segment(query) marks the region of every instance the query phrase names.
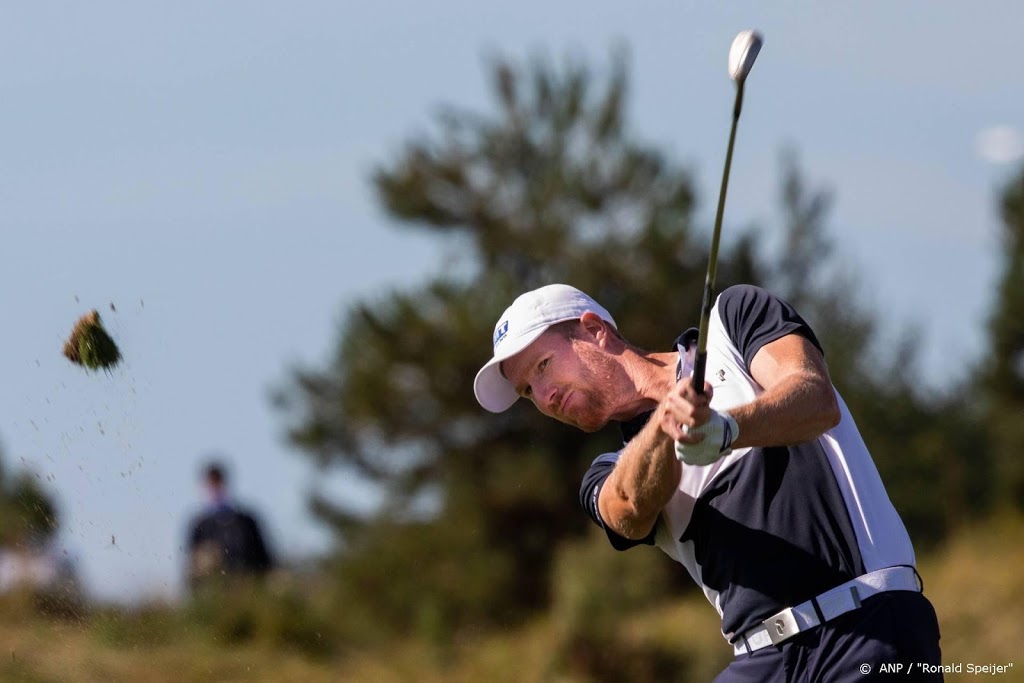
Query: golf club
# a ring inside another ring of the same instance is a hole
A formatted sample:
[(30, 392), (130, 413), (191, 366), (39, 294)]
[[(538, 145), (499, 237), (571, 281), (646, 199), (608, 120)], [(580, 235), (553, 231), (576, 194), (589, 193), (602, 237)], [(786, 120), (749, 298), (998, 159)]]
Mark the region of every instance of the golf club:
[(750, 29), (738, 33), (731, 46), (728, 59), (729, 75), (736, 85), (736, 92), (731, 127), (722, 179), (703, 295), (697, 347), (692, 378), (692, 386), (699, 394), (703, 394), (707, 355), (707, 338), (711, 312), (721, 229), (736, 131), (742, 105), (745, 80), (750, 71), (763, 43), (762, 35)]

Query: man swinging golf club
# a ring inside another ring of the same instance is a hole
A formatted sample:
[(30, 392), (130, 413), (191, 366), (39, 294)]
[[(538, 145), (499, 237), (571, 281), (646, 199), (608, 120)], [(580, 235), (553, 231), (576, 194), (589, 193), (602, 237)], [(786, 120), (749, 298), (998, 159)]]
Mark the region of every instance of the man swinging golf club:
[[(736, 285), (712, 300), (718, 233), (743, 83), (761, 43), (757, 34), (743, 32), (730, 52), (730, 71), (738, 91), (699, 330), (686, 330), (666, 351), (650, 352), (634, 346), (620, 333), (611, 314), (587, 294), (561, 283), (521, 294), (496, 322), (493, 357), (480, 369), (473, 386), (480, 405), (494, 413), (508, 409), (523, 396), (544, 414), (589, 432), (615, 421), (621, 425), (624, 448), (598, 457), (583, 477), (580, 504), (618, 550), (654, 544), (684, 566), (722, 617), (722, 632), (737, 656), (715, 681), (866, 681), (899, 664), (941, 664), (935, 610), (922, 593), (911, 540), (887, 493), (850, 413), (832, 385), (820, 345), (813, 331), (790, 305), (763, 289)], [(919, 666), (902, 680), (941, 680), (941, 674), (926, 675)]]

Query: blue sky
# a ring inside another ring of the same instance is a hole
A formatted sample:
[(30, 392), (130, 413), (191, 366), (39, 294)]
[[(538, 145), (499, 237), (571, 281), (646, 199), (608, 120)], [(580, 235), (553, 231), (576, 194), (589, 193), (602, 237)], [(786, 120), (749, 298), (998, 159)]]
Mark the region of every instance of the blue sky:
[[(784, 144), (795, 146), (808, 179), (836, 194), (830, 221), (839, 255), (863, 276), (863, 293), (896, 325), (915, 323), (927, 333), (921, 356), (930, 382), (941, 389), (978, 356), (998, 256), (996, 192), (1015, 167), (979, 153), (978, 136), (994, 126), (1005, 126), (1001, 149), (1014, 159), (1024, 125), (1024, 87), (1018, 48), (1024, 9), (1016, 3), (767, 3), (475, 2), (254, 3), (244, 2), (8, 4), (0, 12), (0, 289), (4, 331), (0, 361), (0, 441), (7, 467), (29, 467), (57, 494), (64, 514), (63, 542), (78, 559), (89, 589), (107, 600), (178, 594), (185, 522), (201, 500), (195, 474), (207, 453), (222, 452), (233, 466), (237, 497), (258, 506), (280, 553), (293, 557), (323, 549), (329, 539), (305, 512), (308, 488), (323, 484), (336, 495), (369, 498), (333, 477), (323, 481), (283, 439), (284, 423), (269, 403), (269, 392), (287, 379), (290, 367), (325, 363), (346, 308), (389, 287), (411, 287), (442, 267), (445, 248), (385, 218), (367, 180), (373, 166), (393, 156), (408, 137), (428, 130), (442, 103), (489, 110), (484, 56), (573, 55), (606, 67), (613, 45), (626, 45), (631, 56), (630, 125), (637, 136), (693, 169), (703, 203), (699, 213), (709, 232), (733, 100), (725, 62), (731, 38), (742, 28), (759, 27), (767, 40), (748, 85), (731, 180), (725, 226), (758, 225), (769, 239), (777, 222), (778, 154)], [(60, 356), (61, 344), (77, 316), (98, 307), (126, 358), (112, 376), (88, 375)]]

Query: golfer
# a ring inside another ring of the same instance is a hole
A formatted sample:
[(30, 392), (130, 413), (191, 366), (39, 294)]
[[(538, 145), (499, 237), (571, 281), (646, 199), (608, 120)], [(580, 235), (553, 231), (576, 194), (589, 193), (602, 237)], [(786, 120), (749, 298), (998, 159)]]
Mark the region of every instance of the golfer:
[(941, 674), (925, 676), (919, 667), (907, 674), (907, 664), (941, 664), (936, 612), (923, 594), (910, 538), (887, 493), (854, 421), (829, 377), (821, 346), (809, 326), (790, 305), (763, 289), (747, 285), (728, 288), (716, 300), (709, 320), (705, 392), (698, 394), (690, 384), (697, 329), (685, 330), (665, 352), (648, 352), (625, 340), (608, 311), (582, 291), (557, 283), (518, 296), (497, 322), (493, 339), (494, 355), (478, 373), (474, 388), (479, 403), (490, 412), (503, 412), (523, 396), (546, 415), (590, 433), (615, 420), (623, 433), (623, 449), (598, 456), (582, 479), (581, 505), (617, 550), (653, 544), (683, 565), (721, 616), (723, 634), (737, 656), (715, 681), (867, 681), (903, 663), (903, 680), (941, 680)]

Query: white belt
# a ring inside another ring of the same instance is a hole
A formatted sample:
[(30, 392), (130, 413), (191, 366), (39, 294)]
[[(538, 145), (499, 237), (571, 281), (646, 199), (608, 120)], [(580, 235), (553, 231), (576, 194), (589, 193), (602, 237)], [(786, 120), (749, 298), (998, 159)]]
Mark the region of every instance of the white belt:
[(742, 634), (734, 644), (735, 655), (753, 652), (772, 645), (776, 645), (801, 632), (806, 631), (860, 607), (863, 600), (880, 593), (890, 591), (907, 591), (920, 592), (921, 588), (916, 570), (909, 566), (897, 566), (877, 570), (853, 579), (795, 607), (787, 608), (766, 619), (759, 625)]

